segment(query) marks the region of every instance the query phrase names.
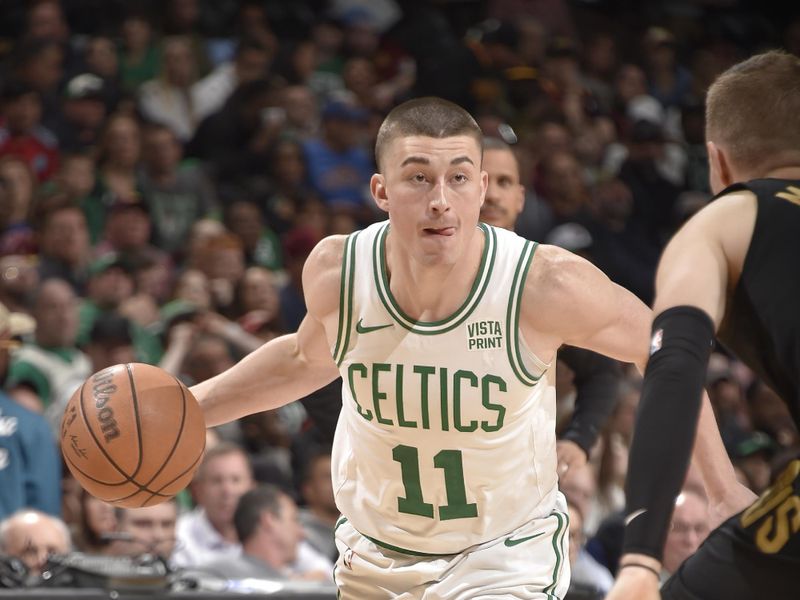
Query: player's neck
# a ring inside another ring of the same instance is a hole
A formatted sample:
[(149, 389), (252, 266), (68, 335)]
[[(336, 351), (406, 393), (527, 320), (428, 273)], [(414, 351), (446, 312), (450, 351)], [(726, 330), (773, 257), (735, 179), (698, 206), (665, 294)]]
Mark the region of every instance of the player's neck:
[(434, 321), (444, 319), (453, 314), (463, 303), (469, 294), (479, 270), (483, 253), (485, 240), (482, 233), (476, 233), (463, 257), (451, 264), (425, 265), (392, 246), (391, 239), (387, 240), (386, 257), (386, 267), (389, 277), (389, 286), (393, 297), (408, 316), (424, 321)]
[(796, 179), (800, 180), (800, 165), (796, 166), (789, 166), (776, 168), (763, 175), (762, 178), (789, 179), (787, 180)]

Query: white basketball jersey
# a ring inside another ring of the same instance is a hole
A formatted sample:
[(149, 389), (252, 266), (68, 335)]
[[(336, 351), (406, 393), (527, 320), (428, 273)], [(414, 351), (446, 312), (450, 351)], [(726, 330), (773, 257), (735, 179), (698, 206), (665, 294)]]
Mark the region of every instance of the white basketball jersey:
[(389, 223), (381, 222), (348, 236), (343, 260), (338, 339), (332, 353), (343, 378), (343, 407), (336, 431), (333, 454), (333, 484), (338, 507), (358, 532), (387, 548), (422, 554), (450, 554), (506, 534), (529, 520), (551, 514), (557, 492), (554, 371), (530, 352), (519, 334), (520, 300), (537, 245), (505, 230), (479, 225), (485, 240), (483, 257), (468, 298), (449, 318), (434, 322), (418, 322), (406, 315), (391, 294), (385, 266), (385, 244)]

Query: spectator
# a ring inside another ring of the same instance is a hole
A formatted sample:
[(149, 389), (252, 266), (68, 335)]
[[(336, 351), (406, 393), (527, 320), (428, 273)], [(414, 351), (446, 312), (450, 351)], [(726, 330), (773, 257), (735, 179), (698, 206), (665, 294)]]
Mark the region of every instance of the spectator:
[(197, 76), (197, 69), (189, 38), (175, 36), (164, 40), (163, 45), (163, 59), (160, 77), (144, 83), (139, 90), (139, 98), (141, 109), (145, 117), (152, 121), (168, 127), (182, 143), (189, 142), (200, 119), (196, 113), (197, 95), (193, 87)]
[(256, 203), (248, 200), (235, 200), (227, 206), (225, 212), (225, 222), (232, 233), (238, 236), (244, 245), (245, 258), (248, 265), (257, 265), (275, 271), (282, 269), (282, 260), (280, 242), (275, 232), (268, 226), (260, 209)]
[(34, 233), (31, 223), (33, 200), (36, 190), (36, 179), (30, 168), (22, 159), (11, 156), (0, 159), (0, 217), (0, 255), (11, 254), (26, 254), (31, 253), (35, 250)]
[(97, 255), (112, 254), (117, 254), (122, 262), (126, 264), (131, 270), (138, 265), (151, 262), (163, 266), (169, 274), (172, 268), (172, 262), (169, 256), (164, 251), (150, 243), (153, 228), (150, 208), (139, 197), (131, 201), (114, 201), (108, 208), (104, 227), (103, 240), (94, 247)]
[(319, 113), (317, 100), (313, 92), (307, 85), (289, 85), (281, 91), (281, 105), (284, 111), (286, 122), (285, 133), (293, 139), (303, 140), (315, 134), (319, 127)]
[(280, 302), (278, 287), (275, 275), (270, 271), (261, 267), (250, 267), (245, 272), (239, 283), (237, 290), (238, 323), (244, 328), (265, 341), (283, 333), (284, 329), (281, 319)]
[[(32, 508), (54, 515), (60, 514), (61, 508), (60, 488), (61, 462), (52, 433), (46, 421), (39, 415), (26, 409), (0, 391), (0, 520), (23, 508)], [(15, 343), (15, 337), (31, 333), (36, 323), (29, 316), (18, 313), (12, 313), (0, 303), (0, 382), (5, 378), (9, 360), (9, 350)]]
[(80, 304), (79, 313), (80, 324), (76, 343), (81, 346), (87, 343), (89, 339), (89, 334), (95, 322), (100, 315), (114, 313), (133, 293), (133, 282), (128, 265), (116, 253), (109, 253), (93, 261), (89, 267), (89, 277), (87, 285), (87, 295)]
[(136, 177), (136, 169), (141, 156), (141, 128), (137, 119), (124, 113), (116, 113), (108, 119), (98, 147), (98, 183), (110, 194), (114, 201), (135, 201), (139, 194)]
[(114, 534), (115, 540), (108, 548), (108, 554), (135, 556), (147, 553), (156, 555), (167, 560), (172, 556), (176, 543), (177, 502), (172, 498), (157, 505), (138, 508), (129, 508), (119, 507), (115, 508), (116, 528)]
[(94, 149), (99, 140), (103, 125), (107, 116), (108, 109), (105, 84), (101, 78), (91, 73), (83, 73), (72, 78), (65, 86), (62, 104), (63, 118), (59, 120), (55, 133), (62, 151), (73, 153), (84, 153)]
[(238, 46), (233, 61), (222, 64), (207, 76), (198, 82), (194, 89), (196, 101), (195, 106), (197, 119), (201, 120), (221, 109), (236, 88), (243, 84), (261, 79), (267, 76), (272, 57), (267, 47), (254, 40), (243, 40)]
[(56, 279), (50, 279), (42, 282), (37, 292), (33, 313), (36, 323), (36, 329), (33, 341), (23, 344), (15, 353), (10, 364), (6, 386), (12, 398), (24, 406), (36, 412), (45, 413), (55, 436), (59, 432), (62, 413), (71, 395), (92, 372), (88, 357), (74, 346), (78, 328), (78, 308), (75, 294), (66, 282)]
[(349, 208), (357, 214), (362, 215), (366, 207), (368, 185), (373, 171), (373, 165), (367, 153), (360, 145), (360, 139), (367, 116), (365, 111), (344, 100), (335, 100), (328, 103), (322, 110), (322, 131), (320, 137), (308, 139), (303, 145), (307, 164), (309, 181), (326, 205), (333, 206), (339, 204)]
[(661, 250), (671, 230), (672, 217), (676, 200), (681, 190), (679, 186), (665, 177), (659, 170), (658, 162), (665, 156), (666, 141), (662, 127), (653, 121), (641, 119), (633, 123), (628, 140), (628, 156), (620, 169), (618, 177), (631, 191), (633, 199), (633, 208), (631, 219), (640, 226), (648, 238), (655, 241)]
[(36, 263), (37, 255), (9, 255), (0, 257), (0, 300), (10, 311), (29, 313), (32, 297), (39, 284), (39, 277)]
[(670, 528), (668, 532), (664, 548), (664, 555), (662, 571), (662, 582), (677, 571), (682, 562), (694, 553), (710, 532), (708, 502), (706, 498), (695, 490), (690, 488), (684, 488), (676, 499)]
[(334, 540), (334, 529), (340, 513), (335, 503), (331, 478), (331, 459), (330, 452), (320, 451), (306, 458), (304, 474), (300, 487), (305, 506), (300, 510), (299, 517), (304, 530), (305, 538), (310, 545), (321, 554), (332, 560), (336, 560), (338, 553)]
[(53, 181), (56, 193), (62, 195), (69, 203), (78, 205), (84, 213), (91, 244), (97, 243), (101, 237), (107, 205), (113, 198), (99, 186), (96, 176), (96, 166), (93, 157), (87, 154), (64, 154), (61, 160), (60, 167)]
[[(59, 87), (64, 73), (65, 46), (51, 40), (29, 40), (21, 43), (15, 48), (12, 58), (12, 77), (34, 91), (39, 97), (37, 124), (40, 123), (49, 130), (55, 129), (61, 114)], [(42, 176), (40, 170), (36, 169), (40, 180), (48, 178)]]
[(245, 270), (244, 248), (241, 240), (231, 233), (226, 232), (209, 238), (205, 247), (201, 247), (196, 266), (208, 277), (213, 303), (220, 312), (228, 315), (234, 308), (234, 298), (235, 290)]
[(647, 65), (647, 72), (649, 92), (655, 98), (666, 108), (671, 107), (678, 107), (685, 104), (691, 90), (692, 84), (690, 72), (678, 62), (677, 44), (673, 33), (662, 27), (650, 27), (646, 32), (643, 40), (644, 58)]
[(221, 558), (202, 565), (203, 569), (225, 579), (240, 579), (253, 578), (273, 580), (285, 580), (290, 578), (291, 573), (290, 569), (298, 554), (298, 545), (303, 535), (302, 528), (298, 520), (297, 508), (293, 500), (275, 486), (263, 485), (245, 493), (239, 500), (234, 516), (234, 522), (237, 536), (243, 546), (241, 555)]
[(296, 331), (306, 312), (306, 307), (302, 292), (302, 271), (305, 261), (313, 248), (319, 240), (318, 234), (308, 227), (292, 230), (284, 239), (284, 245), (285, 265), (288, 276), (288, 280), (281, 290), (280, 295), (281, 318), (288, 331)]
[(149, 208), (152, 218), (154, 242), (159, 248), (171, 254), (178, 254), (187, 243), (193, 223), (215, 213), (217, 203), (215, 193), (209, 181), (196, 165), (182, 162), (182, 148), (174, 133), (166, 126), (152, 125), (145, 130), (144, 141), (144, 167), (140, 173), (139, 183), (142, 194)]
[(94, 319), (87, 340), (84, 344), (84, 350), (92, 363), (92, 372), (97, 372), (113, 365), (142, 361), (137, 355), (132, 334), (133, 324), (125, 317), (112, 312), (98, 314)]
[(94, 497), (85, 490), (81, 489), (79, 499), (80, 508), (77, 522), (72, 524), (73, 528), (73, 538), (76, 549), (87, 554), (101, 554), (106, 552), (117, 526), (117, 522), (113, 506)]
[(583, 530), (589, 533), (594, 533), (585, 526), (589, 516), (595, 511), (595, 497), (598, 485), (594, 469), (589, 463), (579, 468), (570, 468), (565, 474), (560, 476), (559, 483), (559, 488), (569, 503), (575, 506), (580, 511)]
[(591, 204), (591, 217), (586, 225), (592, 236), (591, 255), (594, 263), (615, 282), (630, 290), (646, 303), (650, 304), (653, 298), (655, 273), (660, 248), (646, 233), (641, 222), (632, 219), (633, 205), (632, 193), (625, 183), (615, 178), (602, 182), (595, 186)]
[(219, 374), (234, 364), (234, 359), (226, 340), (218, 335), (206, 334), (198, 334), (194, 337), (192, 345), (187, 354), (183, 364), (183, 368), (181, 373), (182, 379), (192, 383), (203, 381)]
[(69, 531), (63, 521), (56, 517), (45, 514), (34, 510), (24, 509), (15, 513), (0, 523), (0, 553), (21, 559), (31, 575), (40, 575), (50, 555), (57, 554), (64, 554), (70, 551), (71, 543)]
[(268, 174), (271, 185), (266, 197), (263, 201), (268, 223), (273, 227), (278, 234), (284, 234), (293, 226), (306, 205), (315, 204), (319, 202), (314, 192), (309, 188), (307, 180), (307, 168), (302, 144), (292, 139), (280, 139), (271, 150), (267, 164)]
[(569, 503), (568, 507), (569, 511), (569, 558), (571, 570), (570, 588), (566, 600), (580, 592), (582, 598), (593, 598), (597, 600), (601, 600), (613, 584), (613, 577), (606, 567), (597, 562), (585, 549), (585, 538), (583, 516), (581, 510), (574, 504)]
[(0, 156), (12, 155), (21, 158), (35, 174), (39, 181), (46, 181), (57, 171), (59, 158), (58, 141), (51, 131), (42, 125), (42, 104), (40, 92), (25, 83), (14, 80), (5, 82), (0, 98), (3, 120), (0, 130)]
[(269, 118), (270, 113), (266, 109), (273, 107), (275, 92), (273, 84), (265, 78), (242, 83), (234, 92), (222, 108), (202, 121), (187, 149), (187, 155), (205, 160), (212, 174), (220, 184), (234, 184), (245, 178), (261, 174), (269, 157), (268, 150), (276, 141), (284, 124), (280, 121)]
[(190, 304), (200, 310), (206, 310), (212, 307), (210, 284), (205, 274), (201, 271), (197, 269), (187, 269), (177, 279), (173, 296), (174, 300), (179, 300)]
[(222, 442), (207, 450), (200, 467), (191, 485), (192, 494), (197, 505), (194, 510), (179, 517), (176, 527), (178, 546), (173, 558), (175, 565), (180, 567), (195, 566), (218, 559), (236, 557), (240, 551), (239, 539), (234, 521), (234, 514), (240, 497), (254, 486), (251, 468), (247, 456), (241, 448), (231, 443)]
[(40, 279), (59, 278), (69, 283), (76, 292), (83, 292), (85, 288), (90, 248), (86, 220), (82, 210), (62, 196), (57, 195), (47, 199), (39, 204), (35, 218), (36, 237), (40, 254), (40, 259), (38, 268)]
[(121, 84), (124, 91), (129, 92), (136, 90), (141, 84), (156, 77), (161, 59), (158, 46), (154, 43), (152, 25), (144, 14), (134, 10), (123, 19), (121, 27), (122, 44), (119, 53), (119, 68)]
[(107, 110), (113, 111), (120, 107), (122, 98), (118, 56), (116, 46), (112, 38), (106, 35), (96, 35), (90, 38), (86, 46), (85, 55), (85, 61), (90, 73), (100, 78), (103, 84), (103, 97)]

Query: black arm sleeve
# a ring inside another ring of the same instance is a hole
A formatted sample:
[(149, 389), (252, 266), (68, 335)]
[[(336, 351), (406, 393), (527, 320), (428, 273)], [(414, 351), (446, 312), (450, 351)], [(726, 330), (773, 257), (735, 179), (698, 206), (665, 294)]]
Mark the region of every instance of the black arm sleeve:
[(646, 554), (660, 560), (675, 500), (679, 493), (689, 464), (699, 416), (705, 375), (714, 337), (714, 324), (706, 313), (692, 306), (680, 306), (664, 311), (654, 319), (650, 359), (647, 366), (630, 454), (626, 484), (627, 518), (624, 552)]
[(619, 364), (614, 360), (591, 351), (565, 345), (558, 351), (558, 356), (574, 373), (574, 383), (576, 390), (575, 409), (569, 425), (561, 437), (577, 444), (588, 455), (599, 434), (613, 410), (616, 403), (617, 390), (621, 375)]

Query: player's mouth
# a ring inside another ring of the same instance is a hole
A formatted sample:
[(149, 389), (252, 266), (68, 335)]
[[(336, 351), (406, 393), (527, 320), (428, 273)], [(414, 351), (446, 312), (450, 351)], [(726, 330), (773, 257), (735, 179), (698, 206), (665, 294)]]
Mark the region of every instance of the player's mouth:
[(426, 235), (433, 236), (440, 236), (449, 237), (455, 235), (456, 229), (455, 227), (444, 227), (440, 228), (424, 228), (423, 231)]

